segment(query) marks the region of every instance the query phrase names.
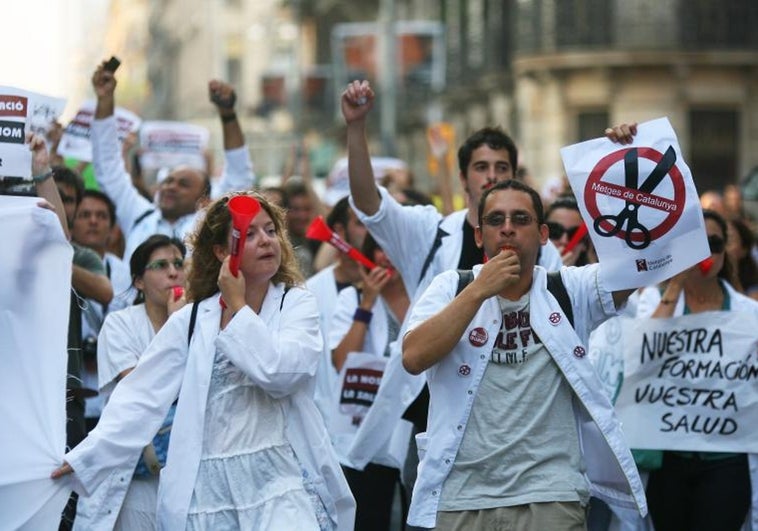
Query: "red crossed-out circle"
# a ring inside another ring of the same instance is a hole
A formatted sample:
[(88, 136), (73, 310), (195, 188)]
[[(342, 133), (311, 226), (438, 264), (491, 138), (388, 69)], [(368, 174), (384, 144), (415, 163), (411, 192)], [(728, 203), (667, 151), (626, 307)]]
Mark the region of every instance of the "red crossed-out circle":
[[(592, 185), (602, 183), (602, 178), (612, 165), (624, 159), (625, 154), (632, 149), (637, 149), (638, 156), (652, 161), (658, 165), (663, 156), (661, 152), (649, 147), (623, 149), (609, 154), (598, 161), (589, 176), (585, 185), (584, 198), (586, 207), (592, 219), (596, 219), (602, 215), (611, 213), (601, 213), (597, 205), (597, 192), (592, 190)], [(667, 233), (677, 222), (683, 213), (686, 194), (684, 179), (675, 163), (668, 172), (672, 182), (674, 191), (673, 203), (678, 206), (675, 211), (670, 211), (665, 219), (658, 225), (650, 230), (651, 241), (659, 238)], [(614, 227), (608, 220), (604, 220), (599, 224), (605, 231), (612, 231)], [(637, 242), (644, 240), (644, 235), (640, 232), (632, 232), (631, 240)], [(619, 238), (626, 239), (626, 230), (620, 230), (614, 235)], [(642, 203), (632, 202), (650, 208), (655, 208)], [(628, 201), (624, 198), (617, 198), (622, 201)]]

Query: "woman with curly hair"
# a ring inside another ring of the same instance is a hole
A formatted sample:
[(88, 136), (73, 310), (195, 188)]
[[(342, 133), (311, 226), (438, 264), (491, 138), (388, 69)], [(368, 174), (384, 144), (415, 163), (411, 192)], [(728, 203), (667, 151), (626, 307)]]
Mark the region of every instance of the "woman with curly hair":
[(166, 466), (161, 472), (157, 512), (158, 528), (170, 530), (261, 529), (352, 529), (355, 506), (321, 418), (312, 401), (312, 383), (322, 347), (315, 297), (302, 288), (302, 279), (284, 229), (282, 211), (261, 196), (249, 192), (263, 207), (249, 226), (237, 277), (229, 269), (232, 218), (227, 205), (230, 195), (211, 204), (192, 240), (192, 265), (188, 277), (188, 299), (195, 302), (174, 314), (159, 332), (135, 368), (116, 388), (95, 430), (65, 457), (66, 462), (52, 474), (55, 478), (73, 472), (74, 489), (86, 493), (104, 481), (115, 481), (119, 464), (136, 458), (155, 432), (178, 395)]

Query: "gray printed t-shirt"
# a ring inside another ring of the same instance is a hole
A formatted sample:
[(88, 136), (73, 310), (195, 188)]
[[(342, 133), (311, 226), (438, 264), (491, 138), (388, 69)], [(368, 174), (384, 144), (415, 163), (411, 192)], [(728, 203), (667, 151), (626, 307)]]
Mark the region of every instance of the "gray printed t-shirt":
[(439, 507), (440, 511), (475, 510), (553, 501), (587, 503), (589, 496), (588, 485), (580, 469), (580, 456), (577, 430), (572, 407), (572, 391), (555, 362), (531, 328), (529, 317), (529, 293), (517, 301), (511, 301), (498, 297), (503, 315), (503, 323), (477, 393), (458, 453), (449, 475), (444, 483)]

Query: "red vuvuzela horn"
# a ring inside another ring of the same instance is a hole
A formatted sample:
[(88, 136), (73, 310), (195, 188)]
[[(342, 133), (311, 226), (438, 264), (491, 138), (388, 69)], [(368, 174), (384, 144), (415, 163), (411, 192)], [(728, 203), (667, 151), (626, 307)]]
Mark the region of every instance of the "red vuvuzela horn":
[(306, 234), (307, 238), (329, 243), (343, 253), (347, 254), (350, 258), (366, 267), (370, 270), (377, 266), (356, 249), (340, 238), (325, 222), (323, 216), (316, 217), (308, 228)]
[(228, 203), (228, 207), (232, 218), (232, 239), (230, 249), (230, 270), (235, 277), (239, 270), (239, 265), (243, 251), (248, 229), (250, 224), (253, 219), (260, 211), (261, 207), (258, 201), (251, 196), (239, 195), (231, 198)]
[(714, 263), (713, 259), (710, 256), (697, 264), (702, 275), (705, 276), (708, 274)]
[(586, 223), (582, 222), (582, 223), (578, 228), (571, 240), (567, 244), (562, 253), (567, 253), (573, 250), (579, 243), (586, 235), (588, 231)]

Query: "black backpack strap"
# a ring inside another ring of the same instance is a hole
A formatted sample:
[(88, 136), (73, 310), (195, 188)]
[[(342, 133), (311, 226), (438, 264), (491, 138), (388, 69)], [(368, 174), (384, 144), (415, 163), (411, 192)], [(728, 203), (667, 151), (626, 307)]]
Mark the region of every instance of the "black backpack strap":
[(457, 287), (456, 292), (456, 296), (462, 292), (464, 288), (473, 281), (474, 277), (472, 270), (466, 270), (458, 269), (457, 271), (459, 278)]
[(156, 211), (154, 210), (156, 209), (148, 209), (139, 216), (134, 222), (132, 226), (132, 230), (137, 227), (138, 224), (140, 223), (151, 214)]
[(286, 286), (285, 286), (284, 290), (280, 303), (280, 312), (281, 312), (283, 307), (284, 299), (287, 293), (291, 288), (292, 287), (288, 285)]
[(438, 224), (436, 236), (423, 265), (418, 281), (420, 284), (423, 279), (435, 256), (442, 243), (442, 238), (450, 234), (440, 227), (442, 219)]
[(187, 343), (190, 344), (194, 331), (197, 315), (198, 308), (200, 301), (195, 301), (192, 308), (189, 326)]
[(555, 297), (564, 313), (573, 327), (574, 325), (574, 316), (571, 301), (559, 271), (554, 271), (547, 273), (547, 290)]

